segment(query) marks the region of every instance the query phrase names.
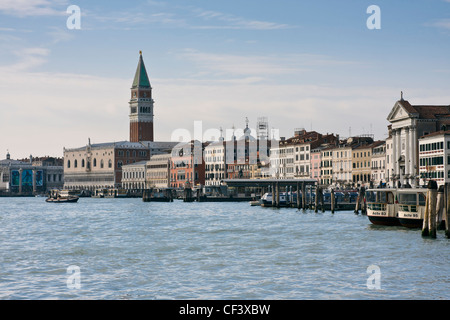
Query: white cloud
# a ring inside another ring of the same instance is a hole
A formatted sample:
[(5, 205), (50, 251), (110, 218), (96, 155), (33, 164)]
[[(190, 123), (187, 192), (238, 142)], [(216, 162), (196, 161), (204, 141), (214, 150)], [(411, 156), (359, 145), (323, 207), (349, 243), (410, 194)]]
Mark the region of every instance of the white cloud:
[(61, 15), (66, 13), (65, 11), (67, 7), (68, 2), (65, 0), (2, 0), (0, 3), (0, 12), (11, 15), (20, 17), (33, 16)]
[(194, 63), (199, 70), (198, 74), (205, 76), (241, 76), (255, 80), (266, 80), (273, 76), (286, 75), (298, 75), (313, 71), (321, 67), (347, 67), (351, 65), (361, 65), (356, 61), (338, 60), (324, 55), (306, 54), (289, 54), (267, 55), (236, 55), (220, 53), (209, 53), (191, 49), (186, 49), (176, 54), (181, 58)]
[[(450, 19), (442, 19), (433, 23), (432, 26), (444, 29), (450, 30)], [(449, 3), (450, 1), (450, 0), (448, 1)]]
[(238, 29), (261, 30), (274, 30), (290, 28), (292, 27), (288, 25), (273, 22), (254, 20), (245, 18), (229, 14), (209, 10), (195, 9), (194, 12), (196, 12), (198, 17), (204, 19), (202, 20), (224, 23), (221, 25), (204, 25), (196, 26), (193, 28), (202, 29)]

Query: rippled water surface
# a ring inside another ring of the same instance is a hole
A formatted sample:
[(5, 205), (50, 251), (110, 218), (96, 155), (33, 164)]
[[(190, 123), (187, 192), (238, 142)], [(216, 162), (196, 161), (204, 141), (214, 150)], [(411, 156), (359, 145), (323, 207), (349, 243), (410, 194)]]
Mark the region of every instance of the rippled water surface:
[[(47, 204), (43, 198), (0, 198), (0, 299), (443, 299), (450, 299), (450, 242), (440, 230), (436, 239), (422, 238), (419, 230), (412, 230), (399, 227), (381, 227), (371, 225), (366, 216), (356, 215), (352, 212), (318, 213), (293, 209), (279, 209), (252, 207), (247, 203), (185, 203), (178, 201), (171, 203), (145, 203), (140, 199), (109, 199), (81, 198), (77, 204)], [(371, 280), (375, 275), (368, 272), (368, 267), (374, 265), (379, 268), (378, 278)], [(70, 273), (70, 266), (78, 266), (80, 273)]]

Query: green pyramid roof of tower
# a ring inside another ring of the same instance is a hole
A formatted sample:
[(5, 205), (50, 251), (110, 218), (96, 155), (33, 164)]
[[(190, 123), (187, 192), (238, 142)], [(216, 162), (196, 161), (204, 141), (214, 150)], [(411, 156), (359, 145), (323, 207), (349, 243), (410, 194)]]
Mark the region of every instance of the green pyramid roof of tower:
[(142, 53), (140, 51), (140, 56), (137, 68), (132, 86), (133, 88), (138, 87), (151, 87), (150, 83), (142, 57)]

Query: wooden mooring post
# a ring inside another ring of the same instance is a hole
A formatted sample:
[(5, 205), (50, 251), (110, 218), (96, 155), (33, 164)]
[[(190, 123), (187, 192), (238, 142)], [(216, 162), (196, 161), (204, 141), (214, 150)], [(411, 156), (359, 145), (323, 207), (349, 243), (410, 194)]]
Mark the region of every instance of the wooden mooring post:
[(331, 205), (331, 213), (334, 214), (335, 208), (335, 196), (334, 189), (331, 189), (331, 195), (330, 193), (331, 199), (330, 198)]
[(447, 238), (450, 238), (450, 232), (449, 228), (450, 220), (450, 198), (449, 193), (450, 189), (448, 184), (445, 184), (445, 192), (446, 202), (445, 200), (446, 206), (445, 211), (443, 217), (445, 220), (445, 234)]
[(437, 196), (436, 215), (436, 229), (439, 230), (444, 230), (445, 228), (445, 223), (443, 218), (445, 210), (445, 198), (445, 192), (445, 186), (441, 185), (438, 190)]
[(429, 236), (432, 238), (436, 238), (436, 215), (437, 189), (437, 184), (435, 180), (430, 180), (428, 184), (428, 188), (426, 201), (426, 205), (423, 222), (422, 232), (422, 236)]
[(298, 181), (296, 184), (296, 191), (297, 195), (296, 202), (297, 207), (299, 210), (301, 206), (300, 199), (300, 184)]
[(302, 183), (302, 209), (305, 210), (306, 210), (306, 190), (305, 183)]

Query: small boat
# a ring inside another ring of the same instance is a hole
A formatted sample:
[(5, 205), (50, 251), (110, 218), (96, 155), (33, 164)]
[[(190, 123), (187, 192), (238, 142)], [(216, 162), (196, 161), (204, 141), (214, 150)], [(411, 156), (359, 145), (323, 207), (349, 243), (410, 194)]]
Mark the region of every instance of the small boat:
[(413, 188), (408, 188), (404, 189), (398, 189), (398, 216), (400, 224), (405, 227), (410, 228), (421, 228), (423, 225), (423, 219), (425, 210), (427, 189)]
[(74, 195), (72, 195), (70, 191), (66, 190), (51, 190), (49, 197), (44, 201), (48, 202), (57, 203), (73, 203), (78, 201), (79, 197), (80, 196)]
[(367, 215), (371, 223), (378, 225), (399, 226), (400, 222), (398, 218), (398, 208), (397, 189), (384, 188), (382, 189), (366, 189), (365, 194), (367, 205)]
[(69, 196), (71, 197), (60, 197), (54, 198), (50, 197), (45, 200), (46, 202), (59, 203), (70, 203), (77, 202), (79, 198), (74, 196)]
[(262, 201), (260, 200), (253, 200), (248, 203), (252, 206), (261, 206)]

